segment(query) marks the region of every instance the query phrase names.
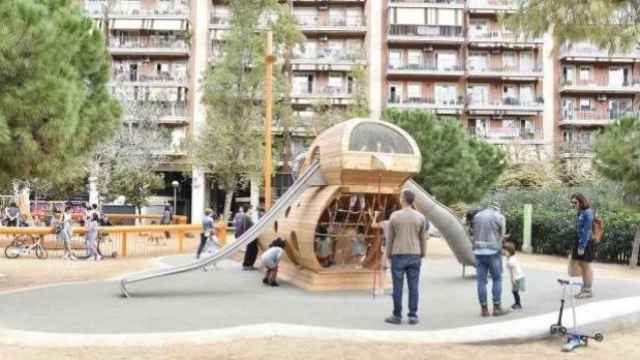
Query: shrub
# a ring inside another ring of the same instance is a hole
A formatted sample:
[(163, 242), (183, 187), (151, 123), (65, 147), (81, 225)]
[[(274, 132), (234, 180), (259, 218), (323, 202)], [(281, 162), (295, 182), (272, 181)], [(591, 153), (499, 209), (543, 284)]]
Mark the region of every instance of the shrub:
[(640, 214), (632, 212), (625, 208), (622, 202), (622, 192), (620, 186), (607, 182), (601, 182), (596, 184), (573, 187), (554, 185), (533, 189), (512, 189), (494, 192), (487, 200), (495, 201), (499, 203), (507, 220), (507, 231), (511, 234), (511, 238), (520, 248), (522, 244), (523, 222), (523, 206), (528, 203), (533, 205), (532, 228), (532, 245), (534, 253), (566, 256), (571, 251), (575, 240), (575, 227), (576, 215), (575, 210), (570, 207), (569, 196), (576, 192), (582, 192), (591, 200), (598, 216), (603, 218), (605, 225), (604, 237), (596, 248), (595, 257), (597, 261), (626, 263), (631, 255), (634, 232), (640, 221)]

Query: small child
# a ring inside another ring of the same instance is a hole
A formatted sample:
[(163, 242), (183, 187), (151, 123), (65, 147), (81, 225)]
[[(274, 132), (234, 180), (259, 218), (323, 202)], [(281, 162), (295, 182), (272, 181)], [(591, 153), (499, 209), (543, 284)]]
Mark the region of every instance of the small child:
[(267, 270), (265, 276), (262, 281), (264, 285), (269, 285), (273, 287), (280, 286), (276, 281), (278, 269), (278, 265), (284, 252), (284, 249), (287, 243), (279, 237), (272, 242), (267, 250), (262, 254), (261, 259), (262, 263)]
[(506, 267), (509, 272), (512, 286), (512, 293), (515, 301), (511, 308), (514, 310), (522, 309), (521, 301), (519, 292), (525, 292), (525, 276), (516, 255), (516, 248), (514, 242), (505, 242), (503, 246), (504, 255), (508, 257)]

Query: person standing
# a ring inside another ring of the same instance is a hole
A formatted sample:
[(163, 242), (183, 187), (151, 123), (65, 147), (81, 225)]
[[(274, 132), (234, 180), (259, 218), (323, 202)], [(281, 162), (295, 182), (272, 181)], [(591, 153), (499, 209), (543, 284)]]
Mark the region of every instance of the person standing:
[(476, 269), (477, 291), (478, 299), (481, 306), (481, 316), (486, 317), (490, 316), (487, 300), (487, 295), (488, 275), (491, 274), (492, 286), (493, 316), (501, 316), (509, 313), (501, 307), (502, 287), (502, 275), (503, 271), (502, 258), (502, 244), (506, 231), (506, 222), (505, 217), (501, 214), (499, 206), (495, 203), (490, 203), (486, 208), (478, 212), (472, 219), (473, 241), (473, 251), (475, 255), (476, 263)]
[(98, 233), (98, 228), (99, 216), (97, 212), (93, 212), (90, 217), (86, 222), (85, 226), (86, 234), (85, 233), (86, 248), (89, 256), (89, 260), (93, 260), (98, 261), (102, 259), (102, 257), (99, 253), (97, 249)]
[(408, 190), (403, 190), (400, 196), (401, 209), (392, 213), (389, 222), (389, 233), (386, 241), (387, 255), (391, 263), (391, 271), (393, 283), (393, 313), (391, 317), (386, 318), (385, 322), (393, 324), (402, 324), (402, 297), (405, 274), (407, 278), (409, 295), (408, 304), (409, 308), (408, 319), (410, 325), (418, 324), (419, 320), (417, 314), (419, 298), (419, 282), (421, 263), (425, 255), (425, 247), (424, 238), (428, 225), (423, 215), (412, 208), (415, 197), (414, 193)]
[[(172, 211), (170, 206), (166, 205), (164, 209), (160, 220), (160, 224), (163, 225), (170, 225), (172, 221)], [(165, 240), (167, 240), (171, 237), (169, 231), (165, 231)]]
[(593, 297), (592, 289), (593, 281), (593, 271), (591, 265), (594, 255), (594, 251), (592, 238), (593, 230), (594, 213), (589, 201), (583, 194), (577, 193), (570, 197), (571, 204), (577, 210), (576, 225), (576, 236), (569, 263), (569, 276), (581, 276), (583, 280), (583, 285), (581, 290), (575, 297), (579, 299), (589, 298)]
[(5, 212), (5, 216), (7, 220), (7, 226), (10, 227), (18, 227), (19, 225), (20, 219), (20, 210), (15, 202), (11, 202), (9, 208), (7, 208)]
[(215, 226), (213, 216), (213, 209), (207, 208), (204, 212), (204, 216), (202, 222), (203, 232), (201, 235), (201, 239), (200, 244), (197, 250), (196, 258), (199, 259), (207, 243), (214, 235)]
[[(234, 218), (235, 237), (237, 241), (253, 224), (253, 222), (250, 216), (244, 212), (244, 208), (240, 207), (238, 212)], [(254, 239), (247, 245), (243, 261), (243, 270), (248, 271), (252, 270), (256, 270), (254, 265), (257, 258), (258, 248), (256, 239)]]
[(59, 234), (63, 242), (64, 250), (64, 254), (63, 258), (66, 260), (76, 260), (76, 258), (73, 254), (71, 250), (72, 232), (73, 232), (71, 223), (72, 219), (71, 214), (71, 206), (66, 204), (64, 211), (61, 216), (60, 222), (61, 230)]

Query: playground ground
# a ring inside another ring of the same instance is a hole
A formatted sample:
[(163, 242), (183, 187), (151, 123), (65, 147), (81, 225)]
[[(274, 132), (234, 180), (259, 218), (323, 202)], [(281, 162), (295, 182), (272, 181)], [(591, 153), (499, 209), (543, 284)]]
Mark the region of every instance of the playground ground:
[[(466, 359), (486, 356), (495, 359), (538, 359), (546, 357), (557, 359), (569, 359), (579, 356), (583, 359), (599, 359), (610, 357), (622, 359), (640, 357), (640, 351), (636, 343), (640, 333), (639, 327), (620, 331), (607, 333), (605, 343), (592, 343), (588, 349), (580, 349), (578, 353), (562, 354), (558, 351), (563, 341), (557, 338), (510, 345), (457, 345), (439, 344), (427, 345), (350, 342), (348, 338), (341, 341), (287, 338), (240, 339), (232, 341), (218, 342), (214, 339), (204, 344), (174, 344), (169, 346), (151, 347), (32, 347), (0, 345), (0, 354), (8, 354), (10, 359), (38, 360), (43, 359), (265, 359), (277, 358), (282, 359), (400, 359), (408, 358), (423, 359)], [(139, 258), (124, 258), (97, 263), (85, 262), (66, 262), (56, 259), (42, 261), (29, 259), (11, 260), (0, 258), (0, 273), (7, 276), (0, 279), (0, 289), (5, 290), (57, 283), (91, 280), (101, 280), (155, 266), (154, 260)], [(619, 279), (640, 281), (640, 270), (632, 270), (624, 266), (596, 264), (597, 278)], [(526, 267), (562, 271), (566, 266), (566, 261), (555, 257), (522, 255), (521, 260)], [(450, 257), (449, 251), (441, 241), (431, 241), (429, 248), (429, 258), (436, 259)]]

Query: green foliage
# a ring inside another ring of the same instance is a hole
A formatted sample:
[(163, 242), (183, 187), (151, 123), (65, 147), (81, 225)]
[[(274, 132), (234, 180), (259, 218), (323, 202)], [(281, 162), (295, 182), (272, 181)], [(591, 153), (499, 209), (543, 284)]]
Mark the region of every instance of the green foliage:
[(498, 182), (498, 186), (507, 188), (514, 187), (539, 187), (549, 183), (551, 177), (544, 163), (540, 162), (530, 162), (525, 164), (516, 164), (509, 167), (500, 178)]
[(137, 207), (139, 209), (148, 204), (147, 199), (156, 191), (164, 188), (164, 178), (162, 173), (151, 171), (147, 168), (141, 168), (133, 167), (129, 163), (118, 162), (112, 170), (109, 186), (110, 194), (114, 195), (117, 194), (126, 197), (126, 202)]
[(529, 0), (520, 2), (519, 11), (505, 19), (507, 25), (512, 28), (536, 36), (541, 36), (550, 30), (557, 43), (588, 41), (603, 49), (615, 50), (628, 50), (635, 46), (640, 38), (640, 14), (637, 10), (639, 3), (635, 0)]
[(350, 74), (350, 76), (353, 82), (352, 97), (352, 102), (347, 107), (345, 113), (345, 119), (348, 119), (362, 117), (369, 117), (369, 105), (368, 96), (369, 98), (368, 80), (367, 76), (368, 72), (366, 67), (362, 65), (354, 65), (354, 67)]
[(510, 189), (506, 191), (497, 192), (488, 197), (485, 201), (495, 201), (499, 203), (507, 220), (507, 232), (511, 234), (511, 239), (521, 245), (523, 232), (523, 204), (532, 204), (533, 208), (532, 225), (532, 245), (535, 253), (565, 256), (572, 250), (576, 236), (575, 229), (576, 213), (574, 209), (570, 207), (569, 199), (572, 194), (578, 192), (585, 194), (596, 210), (598, 216), (603, 218), (605, 222), (605, 231), (604, 238), (596, 249), (596, 260), (607, 262), (627, 262), (630, 255), (636, 225), (640, 218), (640, 214), (632, 212), (624, 206), (621, 194), (622, 190), (621, 186), (613, 182), (603, 181), (575, 187), (558, 184), (535, 188)]
[(633, 117), (626, 117), (608, 126), (597, 138), (595, 149), (595, 166), (598, 172), (608, 179), (621, 182), (625, 193), (635, 197), (640, 196), (640, 119)]
[(421, 151), (423, 159), (422, 168), (416, 179), (423, 187), (433, 194), (442, 202), (449, 205), (459, 202), (472, 202), (480, 200), (495, 183), (506, 167), (505, 155), (502, 150), (482, 140), (469, 136), (456, 119), (438, 119), (432, 113), (418, 110), (402, 111), (391, 109), (385, 113), (385, 118), (407, 131), (416, 141)]
[(117, 102), (109, 95), (106, 85), (109, 78), (109, 59), (101, 31), (95, 28), (92, 20), (84, 17), (77, 6), (70, 0), (5, 0), (0, 3), (0, 154), (0, 182), (13, 178), (26, 179), (36, 177), (58, 182), (64, 179), (72, 166), (77, 166), (77, 159), (90, 152), (100, 140), (110, 135), (118, 123), (121, 111)]

